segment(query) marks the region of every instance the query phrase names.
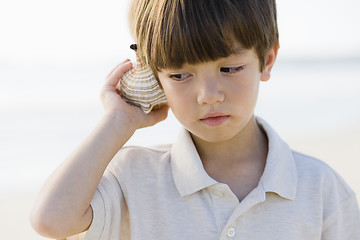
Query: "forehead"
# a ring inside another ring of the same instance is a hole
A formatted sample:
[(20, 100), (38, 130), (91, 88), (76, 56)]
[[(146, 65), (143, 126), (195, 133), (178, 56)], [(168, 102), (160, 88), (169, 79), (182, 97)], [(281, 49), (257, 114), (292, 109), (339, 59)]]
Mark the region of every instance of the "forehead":
[(168, 67), (161, 69), (160, 69), (159, 73), (164, 72), (177, 70), (186, 69), (190, 69), (200, 67), (206, 65), (213, 65), (217, 67), (219, 66), (217, 65), (236, 64), (244, 64), (250, 61), (257, 60), (258, 60), (258, 58), (254, 49), (241, 49), (243, 50), (233, 53), (226, 57), (223, 57), (213, 60), (206, 61), (194, 63), (185, 63), (181, 66), (177, 67)]

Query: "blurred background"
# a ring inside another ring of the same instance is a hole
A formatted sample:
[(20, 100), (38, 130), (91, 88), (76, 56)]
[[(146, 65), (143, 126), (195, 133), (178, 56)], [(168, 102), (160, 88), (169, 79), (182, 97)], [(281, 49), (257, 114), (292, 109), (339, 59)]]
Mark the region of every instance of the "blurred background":
[[(104, 113), (99, 98), (99, 91), (107, 74), (122, 60), (136, 58), (128, 47), (133, 42), (127, 26), (127, 8), (129, 0), (108, 0), (102, 1), (86, 0), (64, 0), (60, 1), (44, 0), (0, 0), (0, 7), (0, 231), (3, 239), (44, 239), (35, 234), (28, 223), (28, 215), (37, 193), (47, 177), (88, 134)], [(360, 197), (360, 178), (358, 172), (360, 165), (360, 34), (357, 26), (360, 22), (360, 2), (356, 0), (337, 1), (333, 0), (277, 0), (281, 49), (270, 81), (262, 84), (256, 114), (267, 120), (293, 148), (321, 159), (338, 171)], [(154, 127), (137, 131), (128, 144), (147, 145), (172, 142), (180, 127), (171, 113), (168, 119)]]

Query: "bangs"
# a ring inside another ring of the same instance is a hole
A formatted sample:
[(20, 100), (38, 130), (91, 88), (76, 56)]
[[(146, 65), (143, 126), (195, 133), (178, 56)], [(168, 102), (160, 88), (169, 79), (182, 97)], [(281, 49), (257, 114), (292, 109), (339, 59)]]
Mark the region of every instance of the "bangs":
[(138, 12), (137, 15), (142, 14), (142, 19), (136, 27), (136, 35), (140, 51), (144, 62), (148, 64), (156, 72), (166, 68), (181, 68), (185, 63), (194, 64), (211, 61), (226, 57), (239, 52), (244, 49), (259, 48), (267, 48), (267, 44), (263, 44), (265, 35), (264, 30), (262, 26), (264, 19), (259, 19), (255, 11), (259, 11), (256, 1), (226, 0), (158, 0), (156, 1), (148, 1), (146, 5), (142, 5), (143, 13)]

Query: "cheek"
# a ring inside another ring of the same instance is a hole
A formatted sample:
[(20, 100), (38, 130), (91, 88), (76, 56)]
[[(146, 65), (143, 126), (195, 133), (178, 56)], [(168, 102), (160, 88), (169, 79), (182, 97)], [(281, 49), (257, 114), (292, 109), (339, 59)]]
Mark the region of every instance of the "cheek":
[(186, 101), (187, 97), (186, 95), (186, 91), (181, 90), (183, 89), (176, 88), (169, 84), (166, 84), (166, 82), (163, 86), (164, 91), (167, 98), (169, 107), (171, 108), (173, 112), (177, 110), (180, 110), (181, 112), (182, 106), (187, 106)]
[(192, 101), (193, 97), (191, 92), (188, 88), (187, 90), (177, 86), (176, 88), (170, 87), (164, 87), (164, 90), (168, 100), (168, 105), (176, 118), (180, 123), (186, 126), (190, 122), (192, 121), (194, 114), (196, 115), (194, 111), (197, 107), (194, 107), (194, 102)]
[(257, 95), (260, 83), (260, 72), (259, 74), (251, 72), (249, 72), (244, 76), (243, 81), (244, 79), (241, 91), (243, 92), (243, 94), (248, 96)]
[(259, 82), (256, 78), (252, 77), (253, 78), (241, 79), (240, 82), (230, 84), (230, 86), (227, 86), (227, 90), (226, 99), (227, 103), (234, 105), (234, 104), (242, 108), (253, 108), (253, 107), (256, 103), (258, 95), (259, 86)]
[(189, 108), (193, 99), (193, 92), (191, 91), (191, 87), (187, 84), (183, 84), (175, 83), (167, 78), (163, 74), (159, 74), (159, 79), (164, 91), (168, 101), (168, 104), (174, 114), (179, 116), (184, 115), (188, 112), (189, 112)]

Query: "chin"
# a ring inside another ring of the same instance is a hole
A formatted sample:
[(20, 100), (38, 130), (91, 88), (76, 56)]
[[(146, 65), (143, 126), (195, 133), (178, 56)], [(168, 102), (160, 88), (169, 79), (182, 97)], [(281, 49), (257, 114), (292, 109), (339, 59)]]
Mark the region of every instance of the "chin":
[(228, 141), (234, 138), (235, 136), (234, 132), (228, 133), (223, 132), (225, 131), (214, 131), (208, 130), (205, 132), (200, 133), (198, 132), (190, 131), (193, 137), (195, 136), (197, 138), (210, 143), (218, 143)]

